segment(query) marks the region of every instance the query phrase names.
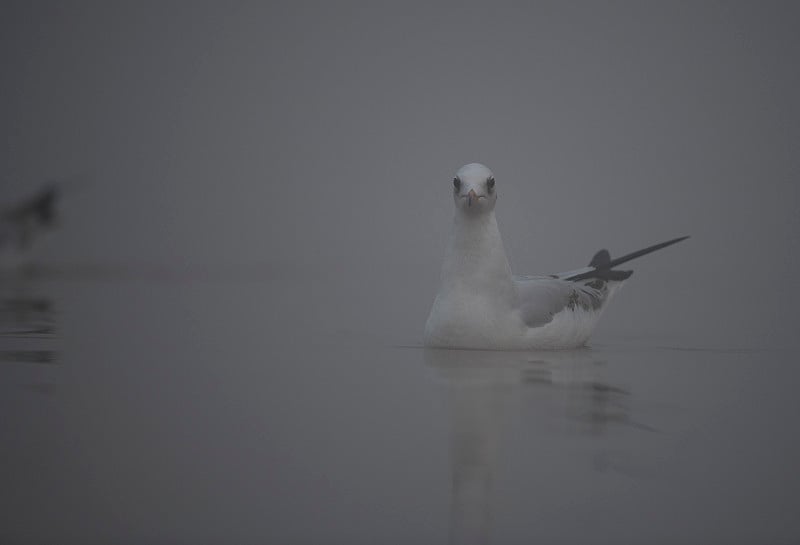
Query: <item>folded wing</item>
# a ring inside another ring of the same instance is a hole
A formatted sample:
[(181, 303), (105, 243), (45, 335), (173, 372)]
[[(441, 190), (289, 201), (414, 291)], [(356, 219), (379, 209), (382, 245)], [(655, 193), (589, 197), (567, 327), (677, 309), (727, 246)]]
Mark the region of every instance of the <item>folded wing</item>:
[(515, 276), (514, 281), (517, 292), (519, 307), (524, 322), (530, 327), (538, 327), (549, 323), (555, 315), (564, 310), (575, 310), (595, 311), (600, 310), (607, 299), (609, 292), (608, 282), (620, 282), (630, 277), (634, 271), (626, 270), (615, 270), (616, 266), (689, 238), (684, 236), (644, 248), (618, 258), (612, 259), (609, 252), (603, 248), (595, 254), (587, 267), (555, 274), (550, 276)]
[(514, 281), (517, 292), (519, 307), (524, 323), (530, 327), (539, 327), (550, 322), (556, 314), (565, 310), (573, 310), (596, 311), (600, 309), (605, 301), (608, 293), (607, 283), (599, 279), (577, 282), (562, 279), (555, 277), (515, 277)]

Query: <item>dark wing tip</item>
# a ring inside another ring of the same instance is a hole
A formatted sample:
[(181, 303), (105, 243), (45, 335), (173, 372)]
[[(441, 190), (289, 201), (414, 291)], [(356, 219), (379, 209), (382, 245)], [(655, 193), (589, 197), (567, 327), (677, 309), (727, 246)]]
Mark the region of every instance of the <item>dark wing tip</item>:
[(633, 274), (633, 270), (627, 270), (623, 271), (619, 270), (609, 270), (605, 272), (605, 279), (611, 281), (622, 281), (627, 279)]
[(612, 268), (637, 258), (648, 254), (690, 238), (688, 235), (686, 236), (680, 237), (657, 244), (648, 247), (611, 260), (608, 266)]
[(610, 263), (611, 259), (609, 251), (606, 249), (602, 249), (595, 254), (589, 263), (589, 266), (597, 268), (602, 268), (606, 266)]
[(572, 281), (576, 281), (585, 280), (591, 278), (599, 278), (605, 280), (612, 280), (619, 281), (627, 279), (632, 275), (633, 271), (624, 271), (614, 270), (614, 267), (674, 244), (675, 244), (691, 237), (687, 235), (656, 244), (629, 254), (613, 259), (610, 258), (609, 252), (605, 249), (598, 251), (590, 261), (589, 266), (594, 268), (594, 270), (578, 274), (565, 279)]

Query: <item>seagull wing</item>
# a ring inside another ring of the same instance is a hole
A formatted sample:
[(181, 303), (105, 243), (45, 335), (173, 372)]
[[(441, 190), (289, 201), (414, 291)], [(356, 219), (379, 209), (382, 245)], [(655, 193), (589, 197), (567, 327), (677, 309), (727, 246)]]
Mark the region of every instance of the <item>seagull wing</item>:
[(608, 293), (608, 282), (625, 281), (633, 272), (629, 270), (619, 270), (614, 267), (689, 238), (684, 236), (644, 248), (618, 258), (612, 259), (608, 251), (604, 249), (595, 254), (587, 267), (559, 273), (549, 276), (515, 276), (514, 281), (517, 291), (519, 308), (524, 322), (530, 327), (538, 327), (550, 322), (556, 314), (566, 309), (599, 310), (607, 299)]
[(527, 276), (515, 276), (514, 281), (518, 299), (518, 306), (524, 323), (530, 327), (540, 327), (550, 322), (556, 314), (566, 309), (573, 310), (599, 310), (605, 301), (608, 291), (606, 281), (595, 279), (589, 281), (575, 282), (555, 277)]

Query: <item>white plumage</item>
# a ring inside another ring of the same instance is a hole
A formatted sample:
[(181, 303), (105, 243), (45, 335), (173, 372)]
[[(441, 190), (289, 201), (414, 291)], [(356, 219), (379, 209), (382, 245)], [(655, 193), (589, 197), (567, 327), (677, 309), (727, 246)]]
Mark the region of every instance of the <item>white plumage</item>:
[(575, 348), (587, 342), (605, 307), (630, 272), (611, 270), (613, 266), (681, 240), (685, 237), (660, 244), (612, 261), (605, 250), (598, 253), (589, 267), (550, 276), (513, 276), (507, 259), (494, 212), (497, 196), (493, 174), (487, 167), (474, 163), (461, 167), (453, 181), (453, 195), (456, 208), (455, 218), (441, 273), (441, 285), (425, 327), (424, 342), (429, 347), (509, 350)]

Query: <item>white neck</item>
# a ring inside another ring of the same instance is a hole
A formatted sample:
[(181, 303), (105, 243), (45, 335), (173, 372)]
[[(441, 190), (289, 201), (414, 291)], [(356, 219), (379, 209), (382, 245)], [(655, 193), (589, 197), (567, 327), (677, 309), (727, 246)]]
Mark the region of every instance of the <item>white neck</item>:
[(513, 290), (511, 272), (497, 224), (494, 212), (472, 215), (456, 209), (454, 224), (442, 269), (442, 287), (446, 290), (459, 290), (464, 289), (474, 294), (481, 294), (489, 296), (505, 295), (510, 296)]

